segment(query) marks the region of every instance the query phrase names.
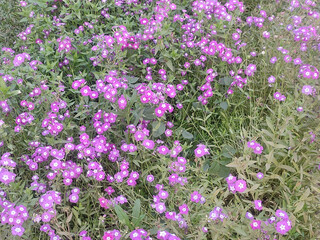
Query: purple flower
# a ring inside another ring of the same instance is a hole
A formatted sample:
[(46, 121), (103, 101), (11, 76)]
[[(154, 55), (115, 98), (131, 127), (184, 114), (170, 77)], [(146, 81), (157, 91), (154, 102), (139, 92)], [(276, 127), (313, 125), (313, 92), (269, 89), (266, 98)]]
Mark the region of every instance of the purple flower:
[(287, 233), (291, 228), (291, 221), (287, 219), (288, 220), (283, 220), (278, 222), (276, 226), (276, 228), (277, 232), (283, 235)]
[(152, 175), (148, 175), (146, 179), (147, 179), (148, 182), (153, 182), (154, 180), (154, 176)]
[(189, 210), (189, 209), (187, 204), (184, 204), (180, 206), (179, 207), (180, 214), (188, 214)]
[(161, 214), (162, 213), (166, 211), (166, 207), (164, 203), (160, 202), (158, 203), (156, 203), (155, 207), (157, 212)]
[(313, 94), (314, 90), (312, 86), (308, 85), (304, 85), (302, 89), (302, 93), (306, 95), (310, 95)]
[(260, 172), (258, 172), (256, 176), (257, 176), (258, 179), (262, 179), (264, 176), (264, 174)]
[(246, 181), (244, 180), (237, 180), (235, 183), (235, 190), (239, 192), (244, 192), (247, 188)]
[(256, 209), (260, 211), (263, 209), (262, 202), (261, 200), (255, 200), (254, 203)]

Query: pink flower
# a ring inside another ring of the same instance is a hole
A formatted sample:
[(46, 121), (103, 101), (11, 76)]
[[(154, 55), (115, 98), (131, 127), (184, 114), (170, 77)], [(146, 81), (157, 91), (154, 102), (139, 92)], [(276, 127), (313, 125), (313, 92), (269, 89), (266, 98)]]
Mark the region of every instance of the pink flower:
[(126, 98), (122, 95), (121, 96), (118, 100), (118, 105), (120, 109), (125, 109), (127, 104), (127, 102)]
[(161, 214), (162, 213), (166, 211), (166, 207), (164, 203), (160, 202), (156, 204), (155, 207), (157, 212)]
[(158, 107), (158, 108), (155, 109), (155, 113), (157, 117), (162, 117), (164, 115), (165, 111)]
[(273, 95), (275, 99), (280, 100), (281, 97), (281, 93), (279, 92), (275, 92), (274, 95)]
[(308, 85), (304, 85), (302, 89), (302, 93), (306, 95), (311, 95), (313, 92), (314, 91), (312, 86)]
[(159, 152), (157, 153), (164, 155), (168, 154), (170, 150), (168, 149), (169, 148), (163, 145), (159, 147), (158, 147), (157, 151)]
[(264, 176), (264, 174), (260, 172), (258, 172), (256, 176), (257, 176), (258, 179), (262, 179)]
[(22, 226), (13, 226), (11, 229), (12, 235), (20, 236), (20, 238), (23, 234), (25, 230)]
[(247, 144), (248, 147), (253, 149), (259, 144), (257, 143), (256, 143), (253, 139), (251, 142), (250, 140)]
[(198, 203), (200, 201), (201, 197), (201, 196), (198, 191), (193, 191), (195, 192), (191, 193), (190, 199), (191, 198), (190, 200), (193, 202)]
[(152, 175), (148, 175), (146, 179), (147, 179), (148, 182), (153, 182), (154, 180), (154, 176)]
[(135, 186), (137, 184), (135, 180), (136, 179), (131, 178), (130, 177), (127, 181), (128, 186)]
[(229, 174), (229, 176), (224, 180), (226, 180), (228, 184), (232, 184), (232, 183), (236, 182), (237, 178), (231, 174)]
[(260, 229), (261, 227), (261, 221), (257, 220), (253, 220), (250, 225), (253, 230)]
[(140, 20), (140, 24), (145, 25), (147, 25), (149, 21), (148, 20), (147, 18), (141, 18)]
[(287, 233), (291, 228), (292, 227), (291, 225), (291, 221), (288, 219), (280, 221), (279, 221), (276, 226), (276, 228), (277, 232), (283, 235)]
[(79, 199), (79, 198), (78, 194), (71, 194), (69, 197), (69, 201), (72, 203), (77, 203)]
[(263, 147), (260, 145), (259, 145), (255, 147), (254, 152), (256, 154), (261, 154), (263, 150)]
[(160, 190), (158, 194), (159, 198), (164, 199), (168, 198), (169, 195), (167, 191), (163, 190)]
[(268, 81), (270, 84), (275, 82), (276, 78), (274, 76), (270, 76), (268, 79)]
[(209, 154), (209, 150), (208, 149), (205, 145), (201, 144), (198, 145), (198, 146), (194, 151), (196, 157), (201, 157), (205, 155), (208, 155)]
[(91, 92), (91, 90), (89, 86), (86, 86), (82, 87), (80, 91), (82, 96), (89, 96)]
[(180, 206), (179, 207), (180, 214), (188, 214), (189, 209), (187, 204), (184, 204)]
[(244, 180), (237, 180), (235, 183), (235, 190), (239, 192), (244, 192), (247, 188), (246, 181)]
[(256, 200), (254, 201), (255, 207), (256, 209), (260, 211), (263, 209), (262, 202), (261, 200)]
[(155, 145), (155, 143), (151, 140), (146, 139), (144, 140), (143, 141), (142, 145), (148, 149), (153, 149)]

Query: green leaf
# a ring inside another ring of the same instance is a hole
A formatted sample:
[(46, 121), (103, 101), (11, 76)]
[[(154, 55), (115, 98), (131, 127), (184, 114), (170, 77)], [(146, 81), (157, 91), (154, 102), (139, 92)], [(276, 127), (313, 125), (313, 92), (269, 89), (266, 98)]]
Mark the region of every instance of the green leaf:
[(7, 97), (12, 97), (20, 94), (22, 92), (19, 90), (16, 90), (12, 91), (5, 95), (7, 95)]
[(232, 83), (233, 79), (229, 77), (224, 77), (219, 79), (219, 83), (222, 85), (227, 85), (228, 86)]
[(141, 203), (140, 199), (136, 199), (136, 201), (135, 201), (132, 213), (132, 222), (134, 227), (137, 227), (138, 223), (139, 225), (140, 219), (140, 213)]
[(271, 121), (270, 117), (266, 117), (266, 122), (269, 128), (273, 133), (274, 131), (274, 127)]
[(126, 76), (125, 78), (128, 80), (129, 84), (132, 84), (137, 82), (139, 78), (132, 76)]
[(193, 138), (193, 134), (192, 134), (186, 130), (183, 130), (182, 132), (182, 136), (186, 139), (192, 139)]
[(174, 66), (173, 65), (171, 60), (168, 60), (166, 63), (166, 64), (170, 69), (170, 70), (174, 72), (175, 70)]
[(162, 122), (154, 122), (152, 123), (153, 131), (153, 135), (154, 137), (158, 137), (164, 133), (165, 131), (165, 124)]
[(117, 215), (119, 219), (119, 221), (126, 225), (132, 230), (133, 228), (129, 220), (129, 218), (125, 211), (118, 205), (117, 206), (116, 204), (114, 208)]
[(221, 102), (220, 105), (220, 107), (224, 110), (226, 110), (228, 107), (228, 103), (224, 101), (225, 102)]
[(232, 158), (233, 156), (236, 152), (236, 150), (232, 147), (228, 145), (224, 145), (221, 152), (221, 155), (227, 158)]

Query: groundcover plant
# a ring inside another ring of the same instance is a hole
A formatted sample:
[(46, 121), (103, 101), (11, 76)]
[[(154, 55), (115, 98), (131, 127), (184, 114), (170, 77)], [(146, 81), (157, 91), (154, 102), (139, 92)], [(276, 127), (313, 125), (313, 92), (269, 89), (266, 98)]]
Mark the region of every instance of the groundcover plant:
[[(10, 3), (23, 29), (10, 43), (1, 42), (0, 93), (0, 239), (78, 239), (82, 240), (151, 239), (171, 240), (186, 239), (320, 239), (320, 166), (318, 137), (320, 129), (319, 78), (320, 56), (320, 4), (310, 0), (271, 0), (267, 1), (209, 0), (27, 0)], [(5, 10), (9, 3), (2, 1)]]

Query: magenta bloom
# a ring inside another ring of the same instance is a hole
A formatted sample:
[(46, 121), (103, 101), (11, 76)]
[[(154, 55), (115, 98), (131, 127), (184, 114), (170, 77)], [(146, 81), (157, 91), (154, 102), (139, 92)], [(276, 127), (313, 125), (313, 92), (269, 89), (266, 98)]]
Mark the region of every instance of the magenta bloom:
[(257, 220), (253, 220), (250, 225), (253, 230), (260, 229), (261, 227), (261, 221)]
[(160, 202), (156, 204), (155, 207), (157, 212), (161, 214), (162, 213), (166, 211), (166, 207), (164, 203)]
[(25, 230), (22, 226), (16, 226), (16, 225), (11, 228), (12, 235), (16, 235), (21, 237), (23, 234)]
[(254, 201), (255, 207), (256, 209), (260, 211), (263, 209), (262, 202), (261, 200), (256, 200)]
[(275, 92), (274, 95), (273, 95), (275, 99), (280, 100), (281, 97), (281, 93), (279, 92)]
[(163, 190), (160, 190), (158, 194), (159, 198), (164, 199), (168, 198), (169, 195), (167, 191)]
[(311, 95), (313, 92), (314, 91), (312, 86), (308, 85), (304, 85), (302, 89), (302, 93), (306, 95)]
[(187, 204), (182, 204), (184, 205), (179, 206), (180, 214), (188, 214), (189, 209)]
[(239, 192), (244, 192), (247, 188), (246, 181), (244, 180), (237, 180), (235, 183), (235, 190)]
[(164, 155), (168, 154), (170, 150), (168, 149), (169, 148), (163, 145), (159, 147), (158, 147), (157, 151), (159, 152), (157, 153)]
[(258, 179), (262, 179), (264, 176), (264, 174), (260, 172), (258, 172), (256, 176), (257, 176)]
[(250, 140), (247, 144), (248, 147), (254, 149), (257, 145), (258, 147), (258, 143), (256, 143), (253, 139), (251, 142)]
[(125, 97), (122, 95), (121, 96), (118, 100), (118, 105), (120, 109), (125, 109), (127, 105), (127, 101)]
[(140, 24), (145, 25), (147, 25), (149, 21), (148, 20), (147, 18), (141, 18), (140, 20)]
[(147, 179), (148, 182), (153, 182), (154, 180), (154, 176), (152, 175), (148, 175), (146, 179)]
[(150, 149), (150, 150), (154, 148), (155, 144), (154, 141), (146, 139), (145, 139), (142, 144), (142, 145), (148, 149)]
[(270, 84), (275, 82), (276, 78), (274, 76), (270, 76), (268, 79), (268, 81)]
[(236, 182), (237, 178), (231, 174), (229, 174), (229, 176), (224, 180), (226, 180), (228, 184), (232, 184), (232, 183)]
[(72, 203), (77, 203), (79, 199), (79, 198), (78, 194), (71, 194), (69, 197), (69, 201)]
[(288, 218), (288, 214), (284, 211), (280, 209), (278, 209), (275, 214), (276, 216), (283, 219), (287, 219)]
[(250, 212), (246, 212), (246, 215), (245, 215), (247, 219), (252, 220), (254, 219), (254, 217)]
[(205, 155), (208, 155), (209, 154), (209, 150), (208, 149), (205, 145), (201, 144), (198, 145), (198, 146), (194, 151), (196, 157), (201, 157)]
[(259, 145), (255, 147), (254, 152), (256, 154), (261, 154), (263, 150), (263, 147), (260, 145)]
[(277, 232), (283, 235), (287, 233), (291, 228), (292, 227), (291, 225), (291, 221), (287, 219), (285, 220), (279, 221), (276, 226), (276, 228)]
[(190, 199), (191, 198), (190, 200), (193, 202), (198, 203), (200, 201), (201, 197), (201, 196), (198, 191), (193, 191), (195, 192), (191, 193)]

